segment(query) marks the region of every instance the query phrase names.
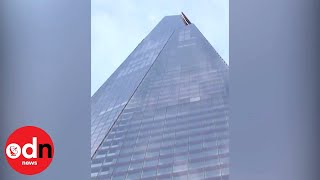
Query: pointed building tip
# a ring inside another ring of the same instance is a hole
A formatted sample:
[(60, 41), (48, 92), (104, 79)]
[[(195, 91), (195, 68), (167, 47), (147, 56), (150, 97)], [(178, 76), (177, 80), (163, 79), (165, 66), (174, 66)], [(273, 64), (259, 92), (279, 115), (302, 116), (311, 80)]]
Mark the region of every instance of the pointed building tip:
[(185, 24), (186, 25), (192, 24), (191, 23), (191, 22), (186, 16), (183, 12), (181, 12), (181, 16)]
[(182, 15), (181, 14), (181, 18), (184, 24), (187, 25), (188, 25), (188, 24), (185, 19), (184, 19)]

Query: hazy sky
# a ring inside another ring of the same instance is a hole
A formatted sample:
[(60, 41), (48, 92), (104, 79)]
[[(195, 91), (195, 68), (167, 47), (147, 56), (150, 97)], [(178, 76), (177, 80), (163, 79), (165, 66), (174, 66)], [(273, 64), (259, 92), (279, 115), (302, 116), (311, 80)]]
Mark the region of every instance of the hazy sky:
[(219, 53), (224, 60), (229, 64), (229, 0), (199, 0), (195, 1), (179, 0), (119, 0), (115, 1), (109, 0), (91, 0), (91, 47), (91, 94), (94, 94), (97, 89), (101, 86), (116, 69), (129, 55), (133, 50), (164, 16), (169, 15), (176, 15), (183, 11), (189, 19), (204, 35), (211, 44)]

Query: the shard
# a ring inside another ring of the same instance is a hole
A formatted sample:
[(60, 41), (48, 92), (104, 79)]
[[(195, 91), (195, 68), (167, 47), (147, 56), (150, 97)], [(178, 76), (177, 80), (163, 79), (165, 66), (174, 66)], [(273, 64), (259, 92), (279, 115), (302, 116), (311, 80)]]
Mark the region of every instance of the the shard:
[(229, 93), (229, 67), (191, 21), (182, 12), (182, 15), (166, 16), (160, 22), (142, 41), (120, 66), (92, 97), (91, 134), (91, 179), (110, 179), (114, 180), (133, 179), (187, 179), (192, 180), (205, 179), (222, 180), (229, 179)]

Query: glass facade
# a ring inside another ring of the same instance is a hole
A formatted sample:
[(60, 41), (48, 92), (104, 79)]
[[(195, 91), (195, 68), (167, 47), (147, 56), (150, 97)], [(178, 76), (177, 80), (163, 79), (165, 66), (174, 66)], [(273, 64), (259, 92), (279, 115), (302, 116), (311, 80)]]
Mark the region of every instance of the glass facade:
[(97, 92), (92, 99), (92, 168), (91, 179), (110, 179), (114, 180), (135, 179), (187, 179), (191, 180), (210, 179), (218, 180), (229, 179), (229, 136), (228, 132), (229, 106), (228, 78), (229, 68), (214, 49), (204, 37), (194, 24), (185, 25), (180, 16), (169, 16), (164, 18)]
[(184, 26), (180, 23), (176, 23), (179, 17), (165, 17), (154, 29), (138, 46), (121, 65), (92, 97), (91, 108), (91, 157), (97, 149), (115, 121), (128, 102), (130, 98), (146, 74), (150, 67), (165, 45), (175, 29)]

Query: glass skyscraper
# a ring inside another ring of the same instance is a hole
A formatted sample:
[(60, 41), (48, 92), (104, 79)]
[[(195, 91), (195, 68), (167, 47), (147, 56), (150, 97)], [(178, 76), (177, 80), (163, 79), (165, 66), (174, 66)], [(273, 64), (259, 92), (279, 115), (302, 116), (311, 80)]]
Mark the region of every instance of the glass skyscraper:
[(196, 27), (189, 21), (185, 15), (165, 16), (159, 23), (136, 48), (120, 66), (92, 97), (91, 157), (91, 179), (110, 179), (114, 180), (135, 179), (153, 180), (158, 179), (182, 179), (197, 180), (203, 179), (222, 180), (229, 179), (229, 136), (228, 132), (229, 106), (229, 67)]

